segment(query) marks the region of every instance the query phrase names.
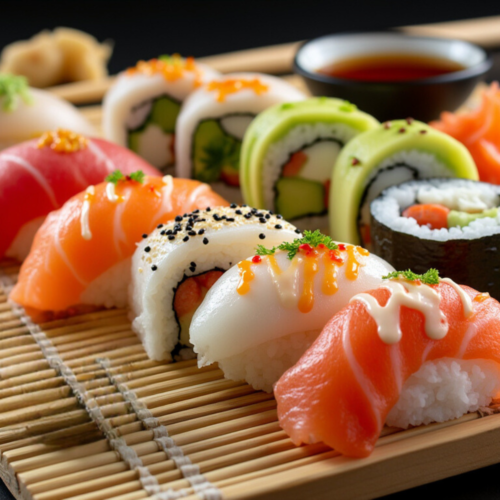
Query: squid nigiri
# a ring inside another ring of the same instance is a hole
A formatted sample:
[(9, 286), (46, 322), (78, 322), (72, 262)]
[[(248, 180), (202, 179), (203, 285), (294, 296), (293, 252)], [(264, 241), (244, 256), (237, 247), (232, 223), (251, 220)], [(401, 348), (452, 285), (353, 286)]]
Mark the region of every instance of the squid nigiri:
[(446, 421), (487, 405), (500, 391), (500, 303), (488, 295), (439, 277), (434, 269), (421, 276), (408, 271), (391, 273), (379, 288), (353, 296), (349, 305), (333, 316), (315, 342), (294, 367), (284, 374), (275, 387), (280, 424), (296, 444), (322, 441), (345, 455), (356, 457), (368, 456), (372, 451), (384, 424), (404, 428), (415, 425)]
[(103, 183), (89, 187), (66, 202), (61, 209), (50, 213), (37, 233), (30, 253), (21, 268), (18, 282), (11, 293), (11, 299), (22, 305), (39, 310), (61, 311), (78, 304), (86, 304), (124, 307), (127, 302), (127, 289), (130, 279), (131, 257), (140, 241), (157, 226), (168, 221), (181, 214), (209, 206), (224, 206), (228, 203), (212, 191), (208, 185), (190, 180), (144, 176), (141, 171), (125, 176), (117, 170)]
[(258, 247), (256, 255), (240, 262), (224, 274), (208, 292), (203, 302), (194, 315), (190, 329), (190, 340), (199, 356), (199, 366), (217, 362), (227, 378), (235, 380), (245, 380), (255, 388), (271, 392), (273, 385), (288, 368), (292, 366), (312, 343), (333, 314), (347, 304), (350, 298), (360, 292), (378, 286), (382, 281), (382, 276), (394, 270), (387, 262), (359, 247), (336, 243), (318, 231), (305, 231), (304, 236), (272, 248)]
[(59, 208), (72, 196), (83, 190), (88, 186), (104, 181), (105, 177), (118, 168), (125, 174), (140, 170), (151, 176), (161, 176), (159, 172), (137, 156), (126, 149), (104, 140), (85, 137), (70, 131), (61, 129), (45, 133), (41, 138), (28, 141), (4, 150), (0, 154), (0, 222), (2, 229), (2, 237), (0, 241), (0, 259), (5, 255), (22, 260), (27, 256), (35, 233), (49, 212)]

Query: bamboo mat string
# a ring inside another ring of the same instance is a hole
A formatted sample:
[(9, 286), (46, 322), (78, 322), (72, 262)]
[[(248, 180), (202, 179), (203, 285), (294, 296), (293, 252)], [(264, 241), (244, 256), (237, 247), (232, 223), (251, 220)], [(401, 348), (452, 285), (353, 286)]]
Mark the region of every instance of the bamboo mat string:
[[(157, 480), (143, 463), (134, 449), (127, 445), (126, 441), (122, 438), (104, 416), (98, 403), (77, 380), (76, 376), (69, 366), (65, 364), (57, 349), (39, 326), (33, 322), (26, 312), (23, 307), (9, 300), (13, 312), (24, 324), (39, 347), (50, 366), (64, 379), (81, 405), (85, 408), (91, 419), (107, 439), (111, 448), (117, 452), (130, 469), (138, 472), (141, 484), (149, 496), (157, 496), (158, 500), (174, 500), (182, 496), (171, 490), (174, 496), (162, 490)], [(7, 297), (15, 284), (10, 277), (0, 270), (0, 283)]]
[[(110, 369), (110, 360), (106, 358), (99, 358), (95, 361), (102, 367), (110, 381), (118, 390), (122, 395), (125, 402), (129, 403), (137, 417), (143, 424), (145, 428), (153, 431), (153, 438), (159, 447), (176, 465), (182, 474), (184, 478), (188, 480), (196, 493), (205, 500), (222, 500), (222, 495), (220, 490), (216, 487), (201, 473), (198, 465), (192, 463), (190, 459), (184, 454), (182, 450), (169, 435), (167, 428), (154, 416), (143, 402), (138, 399), (134, 391), (129, 389), (125, 383), (121, 383), (118, 378), (114, 376)], [(176, 492), (172, 490), (167, 490), (156, 495), (157, 500), (171, 500), (190, 494), (188, 490), (183, 490)]]

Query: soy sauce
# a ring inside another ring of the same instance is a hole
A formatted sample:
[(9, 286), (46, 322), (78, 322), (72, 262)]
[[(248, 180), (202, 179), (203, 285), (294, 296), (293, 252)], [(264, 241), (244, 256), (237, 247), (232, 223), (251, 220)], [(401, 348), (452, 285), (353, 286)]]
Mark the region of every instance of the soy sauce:
[(388, 82), (416, 80), (445, 74), (466, 69), (463, 65), (448, 59), (423, 55), (388, 53), (354, 57), (338, 61), (317, 71), (322, 74), (337, 78), (371, 82)]

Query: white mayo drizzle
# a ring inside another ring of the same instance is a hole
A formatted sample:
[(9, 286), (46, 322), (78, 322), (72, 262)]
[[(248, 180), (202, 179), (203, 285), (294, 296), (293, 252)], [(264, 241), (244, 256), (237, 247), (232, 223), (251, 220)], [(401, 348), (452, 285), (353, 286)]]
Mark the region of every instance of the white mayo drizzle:
[(94, 196), (95, 194), (95, 186), (88, 186), (85, 192), (86, 193), (82, 208), (80, 220), (81, 226), (81, 233), (82, 237), (86, 240), (90, 240), (92, 238), (92, 234), (89, 227), (89, 219), (90, 201), (87, 195)]
[(299, 265), (304, 260), (299, 257), (297, 257), (291, 260), (289, 267), (284, 272), (279, 266), (277, 260), (274, 261), (278, 270), (272, 265), (270, 258), (267, 259), (268, 269), (272, 280), (278, 292), (281, 304), (286, 308), (290, 309), (297, 306), (299, 297), (298, 286), (298, 281)]
[(106, 186), (106, 194), (109, 201), (115, 203), (121, 198), (115, 193), (115, 184), (111, 182), (108, 182)]
[(465, 317), (470, 317), (473, 311), (472, 301), (469, 295), (464, 291), (462, 287), (449, 278), (444, 278), (440, 280), (440, 281), (448, 284), (453, 287), (459, 296), (462, 302), (463, 309)]
[(405, 306), (423, 312), (425, 319), (425, 331), (428, 337), (435, 340), (443, 339), (448, 331), (448, 324), (445, 316), (439, 307), (441, 299), (439, 293), (429, 286), (424, 284), (415, 285), (405, 281), (390, 281), (381, 286), (390, 290), (391, 294), (385, 306), (381, 306), (375, 297), (368, 294), (362, 293), (353, 297), (349, 302), (360, 301), (365, 305), (367, 310), (377, 324), (379, 336), (384, 343), (391, 344), (399, 342), (402, 336), (400, 324), (400, 306)]

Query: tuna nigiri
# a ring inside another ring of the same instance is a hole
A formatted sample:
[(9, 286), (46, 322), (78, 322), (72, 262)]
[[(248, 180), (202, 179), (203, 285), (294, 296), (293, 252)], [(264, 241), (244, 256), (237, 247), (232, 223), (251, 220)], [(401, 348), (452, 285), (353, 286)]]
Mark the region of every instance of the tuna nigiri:
[(92, 186), (72, 198), (59, 210), (50, 213), (36, 235), (31, 251), (21, 268), (18, 282), (11, 294), (11, 299), (20, 304), (39, 310), (60, 311), (81, 303), (98, 305), (123, 307), (127, 302), (127, 287), (130, 280), (130, 259), (136, 248), (137, 243), (156, 227), (183, 213), (209, 206), (227, 205), (226, 201), (217, 195), (205, 184), (190, 180), (144, 176), (140, 171), (125, 177), (118, 171), (109, 177), (107, 182)]
[(140, 170), (149, 175), (160, 175), (160, 173), (140, 158), (126, 149), (104, 140), (87, 138), (76, 133), (61, 129), (43, 135), (41, 139), (30, 140), (0, 152), (0, 222), (2, 229), (2, 237), (0, 241), (0, 258), (5, 255), (23, 260), (28, 253), (35, 233), (49, 212), (59, 208), (72, 196), (83, 190), (88, 186), (104, 181), (105, 177), (118, 168), (125, 174)]
[(316, 341), (293, 368), (284, 374), (275, 387), (280, 424), (296, 444), (322, 441), (345, 455), (361, 457), (371, 454), (385, 422), (392, 426), (404, 427), (451, 419), (490, 403), (491, 399), (500, 392), (500, 303), (491, 297), (447, 279), (440, 280), (435, 269), (423, 275), (414, 275), (410, 272), (394, 273), (377, 289), (354, 296), (349, 305), (333, 316)]

